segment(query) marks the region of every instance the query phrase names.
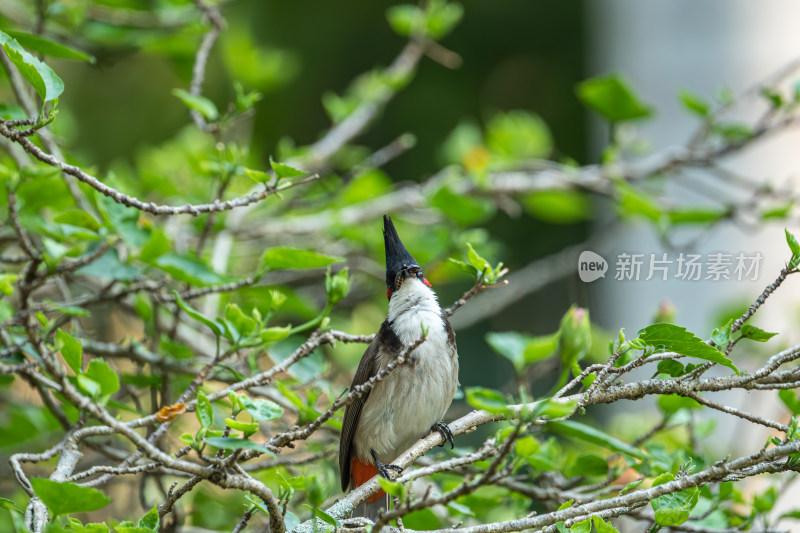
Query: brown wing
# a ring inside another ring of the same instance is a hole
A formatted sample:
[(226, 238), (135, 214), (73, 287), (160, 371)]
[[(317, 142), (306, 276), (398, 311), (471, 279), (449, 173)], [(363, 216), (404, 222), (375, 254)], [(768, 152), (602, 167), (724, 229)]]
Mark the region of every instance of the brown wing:
[[(339, 462), (342, 490), (345, 491), (349, 485), (353, 440), (363, 406), (369, 395), (369, 392), (346, 406), (340, 440)], [(381, 336), (379, 332), (367, 348), (362, 357), (351, 385), (350, 390), (359, 385), (364, 383), (377, 373), (377, 358)]]

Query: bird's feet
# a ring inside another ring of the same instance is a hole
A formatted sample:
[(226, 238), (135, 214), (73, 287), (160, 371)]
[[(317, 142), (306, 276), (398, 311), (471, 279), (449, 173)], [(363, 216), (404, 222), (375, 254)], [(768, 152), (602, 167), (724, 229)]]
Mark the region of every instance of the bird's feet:
[(452, 450), (454, 447), (454, 436), (451, 430), (448, 425), (443, 422), (436, 422), (431, 428), (431, 432), (436, 431), (442, 436), (444, 440), (438, 447), (443, 447), (449, 441)]
[(371, 449), (370, 452), (375, 464), (379, 474), (383, 477), (387, 479), (391, 480), (392, 478), (389, 472), (391, 470), (399, 474), (403, 472), (403, 468), (397, 465), (393, 464), (384, 464), (378, 460), (377, 455), (375, 451)]

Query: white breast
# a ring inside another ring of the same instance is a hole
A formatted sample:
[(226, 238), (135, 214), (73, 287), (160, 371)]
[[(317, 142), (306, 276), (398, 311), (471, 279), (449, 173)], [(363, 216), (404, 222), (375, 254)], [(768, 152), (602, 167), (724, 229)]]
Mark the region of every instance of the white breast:
[[(398, 368), (372, 390), (363, 408), (354, 440), (356, 456), (370, 461), (370, 449), (374, 449), (381, 462), (389, 463), (416, 441), (429, 433), (432, 425), (441, 420), (449, 407), (458, 385), (458, 361), (455, 347), (450, 345), (435, 293), (416, 278), (408, 278), (391, 298), (389, 306), (389, 319), (393, 330), (405, 346), (411, 345), (421, 337), (423, 323), (427, 331), (427, 339), (412, 353), (412, 361)], [(381, 368), (389, 362), (394, 354), (380, 354), (379, 363)]]

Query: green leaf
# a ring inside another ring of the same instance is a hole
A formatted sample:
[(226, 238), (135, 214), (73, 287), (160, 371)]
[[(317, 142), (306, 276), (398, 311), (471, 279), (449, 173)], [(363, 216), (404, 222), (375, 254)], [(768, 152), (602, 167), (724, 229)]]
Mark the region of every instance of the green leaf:
[(618, 197), (616, 206), (621, 215), (626, 216), (640, 216), (655, 222), (659, 222), (662, 217), (662, 210), (656, 201), (644, 192), (623, 181), (615, 181), (614, 186)]
[(146, 263), (154, 263), (159, 257), (168, 252), (171, 248), (171, 244), (163, 230), (158, 229), (153, 231), (149, 238), (140, 251), (140, 259)]
[(54, 41), (39, 35), (35, 35), (16, 31), (9, 31), (7, 33), (28, 50), (32, 50), (46, 56), (57, 58), (79, 60), (91, 63), (95, 63), (95, 58), (84, 52), (63, 44)]
[(140, 271), (138, 268), (122, 263), (119, 257), (116, 249), (109, 249), (97, 259), (77, 270), (76, 273), (81, 275), (102, 278), (106, 278), (121, 281), (132, 281), (139, 277)]
[(156, 266), (173, 277), (175, 280), (182, 281), (197, 286), (209, 286), (224, 283), (231, 280), (211, 270), (204, 262), (194, 257), (179, 255), (171, 251), (159, 256), (155, 262)]
[(518, 375), (522, 375), (526, 367), (525, 350), (531, 339), (528, 335), (512, 332), (489, 332), (485, 338), (487, 343), (498, 353), (510, 361)]
[(225, 422), (232, 430), (240, 431), (244, 434), (245, 438), (255, 433), (259, 430), (259, 426), (257, 422), (246, 422), (238, 421), (234, 419), (230, 418), (226, 418)]
[(70, 530), (74, 533), (109, 533), (110, 529), (108, 525), (104, 523), (89, 523), (84, 525), (78, 520), (73, 518), (69, 518)]
[(160, 522), (159, 519), (158, 506), (154, 505), (138, 522), (138, 527), (143, 527), (149, 529), (153, 531), (158, 531)]
[[(677, 526), (688, 520), (690, 513), (698, 503), (700, 490), (697, 486), (681, 491), (663, 495), (656, 498), (651, 501), (652, 508), (655, 512), (655, 517), (656, 523), (664, 527)], [(669, 473), (665, 473), (657, 477), (652, 484), (653, 487), (658, 486), (673, 481), (675, 478), (673, 474)]]
[(729, 211), (725, 209), (699, 208), (690, 208), (686, 209), (674, 209), (667, 212), (670, 224), (707, 224), (718, 220), (728, 215)]
[(463, 8), (460, 4), (443, 0), (432, 0), (428, 5), (428, 11), (426, 29), (426, 34), (434, 40), (440, 40), (450, 33), (460, 21), (463, 15)]
[(681, 90), (679, 93), (679, 98), (684, 107), (689, 111), (702, 118), (708, 117), (710, 113), (710, 105), (708, 101), (697, 95), (686, 90)]
[(587, 425), (567, 419), (567, 421), (548, 422), (548, 428), (556, 433), (566, 436), (575, 438), (592, 443), (613, 451), (623, 453), (642, 460), (645, 460), (647, 456), (640, 450), (621, 440), (597, 429)]
[(424, 29), (426, 22), (426, 17), (424, 11), (417, 6), (408, 4), (400, 4), (388, 8), (386, 12), (387, 19), (392, 29), (399, 35), (403, 37), (408, 37), (412, 34), (420, 33)]
[(110, 395), (116, 393), (120, 387), (118, 374), (113, 371), (105, 361), (96, 358), (91, 360), (85, 374), (88, 377), (100, 386), (100, 396)]
[(19, 277), (15, 274), (2, 273), (4, 274), (0, 274), (0, 293), (5, 295), (9, 295), (13, 294), (14, 289), (13, 285)]
[(13, 38), (4, 32), (0, 30), (0, 43), (9, 58), (23, 76), (34, 88), (44, 102), (55, 100), (64, 90), (63, 82), (50, 67), (29, 53)]
[(658, 350), (675, 352), (685, 356), (692, 357), (721, 364), (733, 370), (738, 375), (739, 371), (730, 359), (728, 359), (725, 355), (682, 327), (665, 323), (657, 323), (640, 330), (638, 336), (646, 345), (654, 347)]
[(124, 526), (118, 525), (113, 528), (116, 533), (152, 533), (153, 530), (148, 528), (137, 526)]
[(404, 499), (406, 495), (406, 490), (404, 485), (400, 482), (387, 479), (380, 476), (378, 478), (380, 485), (385, 492), (390, 495), (400, 499)]
[(465, 393), (467, 401), (471, 406), (477, 409), (481, 409), (491, 413), (507, 413), (510, 411), (507, 400), (504, 395), (494, 390), (478, 387), (466, 388)]
[(279, 341), (285, 339), (291, 333), (291, 325), (286, 325), (288, 326), (264, 328), (260, 333), (260, 339), (264, 345)]
[(759, 342), (765, 342), (774, 337), (778, 333), (768, 332), (763, 330), (757, 327), (747, 324), (741, 327), (741, 337), (753, 340)]
[(208, 326), (217, 337), (222, 336), (223, 329), (220, 324), (197, 311), (193, 308), (181, 298), (177, 291), (173, 291), (178, 307), (188, 314), (192, 318)]
[(441, 187), (430, 197), (429, 202), (431, 206), (437, 209), (444, 215), (454, 220), (460, 225), (465, 226), (476, 223), (485, 219), (494, 212), (494, 207), (491, 203), (481, 199), (472, 197), (454, 192), (451, 188), (446, 185)]
[(594, 515), (592, 519), (595, 529), (597, 533), (619, 533), (616, 527), (615, 527), (609, 522), (604, 521), (600, 516)]
[(526, 196), (522, 201), (525, 210), (534, 217), (551, 224), (572, 224), (590, 219), (592, 215), (592, 210), (589, 198), (585, 193), (578, 191), (566, 191), (552, 190), (550, 191), (539, 191)]
[(608, 464), (606, 460), (599, 456), (590, 454), (579, 456), (575, 462), (570, 465), (566, 472), (566, 476), (605, 476), (608, 472)]
[(195, 410), (197, 419), (203, 429), (208, 428), (212, 426), (213, 422), (213, 408), (205, 393), (202, 390), (197, 393), (197, 401)]
[(792, 255), (788, 264), (789, 270), (797, 268), (800, 263), (800, 244), (795, 236), (786, 229), (785, 230), (786, 239), (792, 253)]
[(270, 157), (270, 164), (276, 175), (279, 179), (284, 178), (288, 178), (306, 175), (308, 173), (302, 170), (298, 169), (286, 164), (277, 162)]
[(780, 399), (792, 413), (794, 415), (800, 414), (800, 398), (798, 398), (797, 393), (792, 389), (781, 389), (778, 393)]
[(65, 361), (75, 374), (80, 374), (82, 367), (82, 345), (68, 333), (59, 328), (56, 333), (55, 338), (55, 346), (56, 350), (60, 351)]
[(324, 255), (308, 250), (278, 247), (267, 250), (262, 257), (262, 265), (272, 270), (295, 269), (321, 268), (337, 262), (341, 262), (345, 258)]
[(493, 117), (487, 126), (486, 133), (486, 144), (492, 155), (502, 161), (511, 163), (526, 159), (537, 159), (549, 157), (553, 147), (552, 139), (549, 129), (543, 120), (537, 115), (523, 111), (517, 110), (498, 114)]
[(699, 409), (704, 407), (694, 399), (672, 394), (668, 395), (660, 395), (657, 401), (659, 408), (663, 410), (666, 413), (673, 414), (682, 409)]
[(95, 399), (100, 398), (102, 389), (99, 383), (98, 383), (86, 375), (82, 373), (77, 375), (76, 381), (80, 389), (86, 394)]
[(592, 528), (592, 518), (588, 518), (584, 520), (576, 523), (572, 525), (569, 529), (569, 533), (590, 533)]
[(657, 372), (667, 374), (672, 377), (677, 377), (683, 375), (685, 371), (684, 365), (680, 362), (673, 359), (668, 359), (659, 362), (657, 368)]
[(332, 526), (337, 530), (341, 527), (340, 522), (325, 512), (317, 508), (307, 504), (302, 504), (310, 510), (315, 517), (327, 523)]
[(180, 88), (172, 89), (172, 95), (175, 96), (183, 102), (189, 108), (198, 112), (208, 120), (213, 122), (218, 118), (219, 114), (216, 106), (211, 100), (199, 95), (195, 96)]
[(226, 307), (224, 313), (225, 318), (230, 322), (239, 334), (243, 337), (248, 337), (255, 329), (257, 325), (256, 321), (252, 318), (244, 314), (240, 307), (234, 303), (229, 303)]
[(771, 511), (777, 502), (778, 496), (777, 489), (773, 486), (766, 490), (764, 493), (755, 495), (753, 501), (753, 506), (755, 510), (761, 513), (765, 513)]
[(59, 482), (48, 479), (33, 477), (31, 481), (34, 491), (54, 516), (92, 511), (102, 508), (112, 501), (99, 490), (69, 482)]
[(260, 422), (269, 421), (278, 419), (282, 416), (283, 410), (278, 404), (269, 400), (260, 398), (256, 399), (252, 399), (246, 396), (241, 396), (239, 400), (241, 404), (248, 412), (255, 422)]
[(209, 437), (204, 440), (209, 445), (218, 448), (227, 450), (250, 449), (271, 455), (275, 455), (272, 452), (262, 445), (245, 439), (229, 437)]
[(617, 74), (611, 74), (590, 79), (580, 83), (577, 88), (577, 94), (580, 101), (587, 107), (593, 110), (612, 122), (618, 122), (649, 117), (653, 112), (651, 107), (641, 101), (635, 93), (627, 80)]

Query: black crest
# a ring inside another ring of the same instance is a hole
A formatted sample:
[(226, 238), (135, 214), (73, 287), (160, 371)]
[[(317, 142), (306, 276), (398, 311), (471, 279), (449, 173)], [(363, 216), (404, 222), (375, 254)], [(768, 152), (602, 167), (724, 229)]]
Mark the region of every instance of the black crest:
[(414, 258), (406, 249), (399, 237), (391, 219), (388, 215), (383, 215), (384, 225), (383, 233), (385, 246), (386, 266), (386, 280), (387, 288), (394, 290), (398, 274), (404, 269), (412, 267), (420, 268)]

